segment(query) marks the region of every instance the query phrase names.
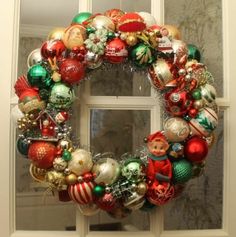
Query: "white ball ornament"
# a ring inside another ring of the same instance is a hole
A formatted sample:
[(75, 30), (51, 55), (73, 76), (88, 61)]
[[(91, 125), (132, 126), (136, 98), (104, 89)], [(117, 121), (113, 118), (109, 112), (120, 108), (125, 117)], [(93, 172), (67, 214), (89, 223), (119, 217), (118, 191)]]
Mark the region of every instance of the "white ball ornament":
[(216, 97), (216, 89), (214, 88), (215, 87), (209, 84), (206, 84), (200, 87), (202, 98), (203, 101), (208, 105), (209, 105), (215, 101)]
[(156, 25), (157, 23), (156, 19), (149, 13), (147, 12), (139, 12), (138, 14), (143, 18), (147, 28), (151, 26)]
[(85, 150), (81, 149), (77, 149), (70, 155), (72, 155), (72, 159), (68, 162), (68, 168), (74, 173), (79, 176), (79, 175), (83, 175), (85, 173), (89, 172), (93, 166), (91, 153)]

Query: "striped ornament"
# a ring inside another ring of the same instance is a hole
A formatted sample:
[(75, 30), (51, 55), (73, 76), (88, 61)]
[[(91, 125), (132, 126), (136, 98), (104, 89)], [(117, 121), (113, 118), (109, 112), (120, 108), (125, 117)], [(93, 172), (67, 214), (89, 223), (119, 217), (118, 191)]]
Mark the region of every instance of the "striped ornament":
[(71, 199), (72, 200), (75, 202), (79, 204), (87, 204), (92, 202), (93, 200), (93, 196), (92, 191), (94, 187), (94, 184), (91, 182), (81, 182), (83, 183), (79, 183), (72, 185), (71, 184), (68, 188), (68, 192)]

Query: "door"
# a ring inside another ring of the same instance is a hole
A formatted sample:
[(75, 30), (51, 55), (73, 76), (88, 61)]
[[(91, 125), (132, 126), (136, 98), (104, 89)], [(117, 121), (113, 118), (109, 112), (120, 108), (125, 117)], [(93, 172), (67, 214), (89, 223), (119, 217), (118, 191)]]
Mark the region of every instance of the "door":
[[(56, 234), (62, 236), (87, 236), (110, 235), (169, 236), (235, 236), (236, 230), (233, 224), (236, 208), (234, 202), (235, 197), (234, 184), (236, 178), (234, 170), (235, 165), (233, 143), (236, 130), (234, 123), (236, 108), (234, 94), (234, 82), (233, 77), (236, 71), (234, 64), (235, 53), (236, 49), (233, 40), (235, 36), (233, 29), (233, 20), (236, 4), (231, 0), (226, 2), (205, 0), (188, 1), (146, 1), (144, 5), (142, 1), (82, 1), (71, 1), (65, 9), (65, 2), (57, 1), (58, 5), (62, 6), (66, 12), (71, 12), (71, 16), (75, 14), (79, 5), (79, 11), (89, 11), (98, 12), (103, 11), (107, 8), (122, 8), (127, 11), (151, 11), (160, 23), (166, 22), (178, 25), (183, 33), (185, 41), (190, 41), (201, 47), (205, 59), (216, 79), (218, 94), (218, 103), (220, 107), (220, 125), (217, 133), (218, 141), (212, 150), (211, 159), (208, 163), (209, 167), (204, 176), (187, 187), (186, 193), (174, 202), (164, 208), (159, 208), (147, 215), (140, 215), (138, 219), (145, 224), (142, 229), (137, 230), (137, 219), (133, 216), (120, 225), (127, 228), (115, 232), (105, 231), (95, 231), (92, 227), (113, 221), (103, 216), (92, 218), (83, 217), (71, 204), (62, 206), (56, 203), (53, 196), (49, 196), (46, 200), (46, 204), (42, 205), (40, 187), (33, 186), (33, 190), (39, 190), (39, 194), (35, 192), (16, 192), (24, 188), (22, 184), (25, 177), (18, 173), (19, 164), (15, 157), (15, 129), (11, 120), (12, 110), (17, 102), (13, 94), (12, 86), (17, 76), (17, 68), (20, 68), (17, 59), (20, 46), (29, 40), (24, 38), (23, 34), (28, 38), (36, 35), (37, 40), (30, 40), (30, 47), (36, 46), (50, 29), (41, 26), (39, 31), (32, 33), (32, 28), (26, 25), (19, 25), (20, 8), (24, 2), (27, 9), (27, 1), (7, 1), (1, 9), (1, 58), (1, 106), (2, 110), (1, 117), (2, 134), (0, 143), (2, 155), (1, 160), (2, 167), (1, 178), (1, 224), (2, 236), (52, 236)], [(160, 125), (159, 107), (153, 91), (137, 95), (134, 91), (126, 96), (119, 94), (115, 97), (105, 94), (101, 94), (89, 81), (84, 87), (85, 96), (81, 108), (82, 114), (80, 122), (81, 126), (80, 132), (84, 144), (96, 146), (96, 131), (102, 128), (93, 123), (93, 118), (111, 118), (126, 115), (127, 119), (125, 123), (129, 124), (133, 116), (144, 118), (148, 125), (142, 127), (144, 131), (156, 131)], [(41, 1), (41, 4), (47, 4), (48, 9), (57, 9), (55, 5), (50, 5), (50, 1)], [(57, 18), (60, 14), (56, 14), (54, 21), (48, 25), (56, 26), (61, 17)], [(19, 30), (24, 30), (19, 41)], [(31, 228), (29, 220), (35, 223)], [(65, 223), (67, 228), (65, 232), (64, 228)], [(141, 125), (136, 121), (137, 126)]]

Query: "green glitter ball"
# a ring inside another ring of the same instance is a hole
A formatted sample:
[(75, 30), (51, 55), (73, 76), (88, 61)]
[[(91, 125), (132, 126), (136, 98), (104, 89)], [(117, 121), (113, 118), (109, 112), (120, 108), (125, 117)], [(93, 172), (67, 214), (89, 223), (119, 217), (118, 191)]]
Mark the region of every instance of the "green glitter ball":
[(192, 164), (186, 160), (183, 159), (172, 163), (172, 170), (173, 180), (175, 184), (180, 183), (184, 183), (191, 179), (192, 177)]
[(105, 191), (105, 187), (100, 185), (98, 185), (94, 187), (93, 192), (93, 193), (96, 197), (100, 197), (104, 195)]
[(89, 19), (92, 15), (91, 13), (87, 12), (80, 12), (82, 13), (78, 13), (77, 16), (76, 14), (72, 20), (72, 24), (83, 24), (83, 22)]
[(196, 46), (192, 44), (188, 44), (188, 60), (194, 60), (194, 59), (198, 61), (199, 63), (201, 59), (201, 54), (199, 50)]

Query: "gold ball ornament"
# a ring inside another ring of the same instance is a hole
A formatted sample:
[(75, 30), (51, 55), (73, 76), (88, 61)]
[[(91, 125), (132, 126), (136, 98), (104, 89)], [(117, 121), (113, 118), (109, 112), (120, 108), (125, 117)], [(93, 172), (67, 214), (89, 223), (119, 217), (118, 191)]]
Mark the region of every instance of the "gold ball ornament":
[(66, 189), (67, 186), (65, 181), (65, 177), (63, 173), (55, 171), (56, 170), (52, 170), (52, 171), (47, 172), (45, 176), (45, 181), (52, 185), (52, 186), (58, 190), (62, 190)]
[(145, 195), (145, 194), (147, 191), (147, 186), (145, 182), (142, 182), (137, 185), (137, 190), (136, 188), (137, 193), (141, 195)]
[(57, 27), (59, 28), (54, 28), (48, 35), (47, 40), (62, 40), (64, 36), (65, 28), (61, 27)]
[(173, 25), (163, 25), (161, 29), (161, 31), (167, 30), (168, 32), (168, 36), (170, 36), (174, 39), (180, 40), (181, 38), (181, 33), (177, 27)]
[(137, 44), (138, 40), (137, 41), (137, 36), (134, 34), (129, 34), (126, 39), (126, 43), (130, 46), (133, 46)]
[(193, 102), (193, 106), (195, 109), (199, 109), (198, 110), (203, 108), (205, 104), (203, 100), (201, 99), (200, 100), (196, 100)]
[(38, 168), (32, 164), (31, 163), (29, 171), (31, 176), (32, 176), (33, 179), (39, 182), (43, 182), (45, 180), (45, 176), (47, 172), (47, 170), (39, 168)]
[(99, 16), (96, 16), (93, 20), (91, 24), (91, 26), (97, 29), (106, 29), (113, 32), (114, 30), (115, 32), (115, 25), (113, 21), (108, 17), (101, 15), (97, 15)]
[(68, 175), (65, 177), (65, 180), (68, 185), (72, 185), (77, 183), (78, 181), (77, 180), (77, 176), (74, 174), (72, 173)]

